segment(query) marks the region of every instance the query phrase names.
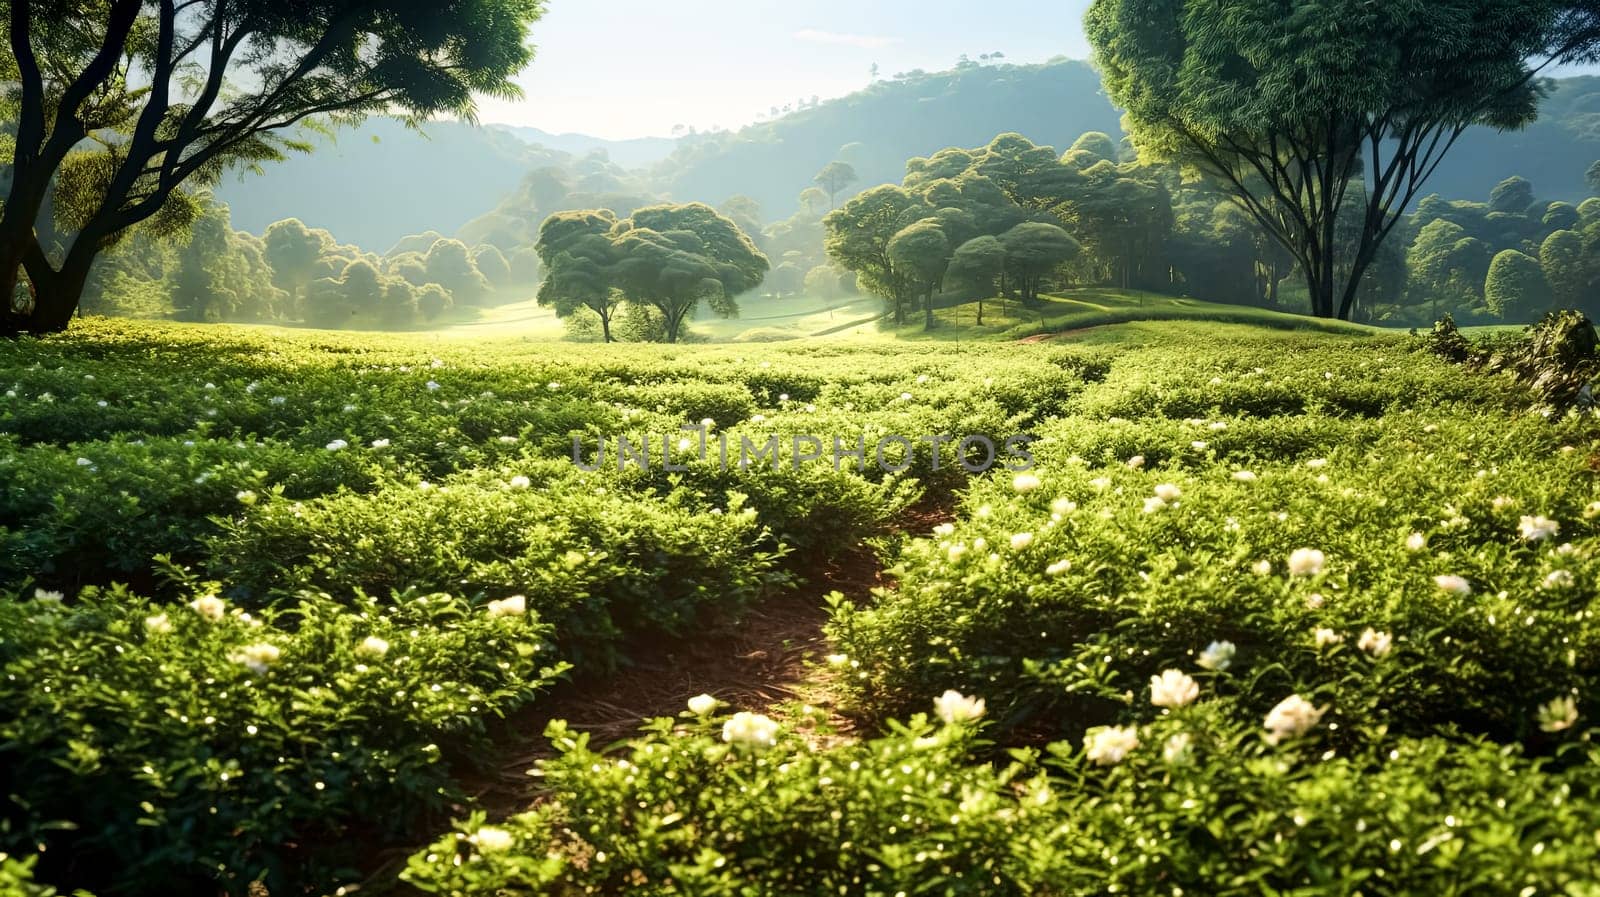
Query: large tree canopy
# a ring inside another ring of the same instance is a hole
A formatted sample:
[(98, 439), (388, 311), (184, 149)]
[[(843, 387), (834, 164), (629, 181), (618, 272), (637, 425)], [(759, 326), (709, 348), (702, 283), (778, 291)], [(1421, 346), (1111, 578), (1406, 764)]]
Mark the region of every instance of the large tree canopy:
[[(1315, 314), (1348, 318), (1361, 281), (1381, 242), (1458, 137), (1472, 124), (1510, 130), (1532, 121), (1541, 89), (1534, 76), (1548, 60), (1581, 58), (1593, 50), (1597, 18), (1592, 5), (1529, 0), (1094, 0), (1084, 22), (1110, 97), (1125, 110), (1128, 125), (1140, 150), (1195, 167), (1227, 184), (1234, 198), (1291, 252), (1307, 279)], [(1355, 205), (1362, 228), (1347, 260), (1338, 259), (1337, 223), (1347, 202)]]
[(637, 209), (630, 218), (618, 220), (607, 210), (568, 211), (551, 215), (542, 226), (537, 249), (547, 271), (538, 299), (565, 317), (587, 307), (600, 317), (604, 339), (612, 340), (611, 322), (617, 306), (624, 300), (659, 311), (665, 339), (675, 343), (681, 334), (683, 323), (704, 300), (718, 313), (728, 317), (738, 313), (735, 297), (760, 285), (769, 268), (769, 262), (739, 225), (703, 203), (666, 204)]
[[(10, 51), (0, 56), (0, 119), (16, 122), (15, 134), (0, 144), (0, 165), (11, 169), (0, 220), (0, 333), (63, 329), (77, 305), (93, 257), (142, 221), (181, 229), (197, 212), (182, 188), (215, 180), (230, 166), (253, 166), (309, 146), (295, 134), (297, 124), (344, 124), (371, 114), (395, 114), (417, 122), (437, 114), (473, 115), (475, 94), (515, 95), (511, 79), (531, 58), (527, 29), (543, 13), (541, 0), (9, 0), (0, 3), (0, 28)], [(56, 246), (40, 240), (40, 214), (50, 199), (65, 235)], [(34, 295), (27, 301), (14, 300), (23, 265)]]

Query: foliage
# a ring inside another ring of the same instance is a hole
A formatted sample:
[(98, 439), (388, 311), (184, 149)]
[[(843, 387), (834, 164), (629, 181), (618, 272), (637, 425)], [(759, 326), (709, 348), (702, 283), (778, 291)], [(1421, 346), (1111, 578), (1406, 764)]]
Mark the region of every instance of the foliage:
[[(447, 595), (423, 596), (385, 607), (357, 596), (342, 602), (309, 593), (285, 608), (247, 614), (200, 594), (194, 606), (153, 604), (117, 588), (83, 590), (69, 605), (20, 595), (0, 599), (5, 641), (0, 646), (0, 744), (6, 845), (15, 850), (47, 845), (41, 860), (50, 877), (92, 882), (101, 894), (170, 892), (209, 881), (243, 895), (254, 881), (273, 889), (349, 875), (340, 844), (350, 829), (400, 831), (458, 796), (446, 762), (463, 759), (483, 743), (485, 717), (505, 714), (526, 702), (559, 672), (544, 644), (550, 629), (529, 614), (494, 614)], [(303, 850), (293, 845), (315, 831)]]

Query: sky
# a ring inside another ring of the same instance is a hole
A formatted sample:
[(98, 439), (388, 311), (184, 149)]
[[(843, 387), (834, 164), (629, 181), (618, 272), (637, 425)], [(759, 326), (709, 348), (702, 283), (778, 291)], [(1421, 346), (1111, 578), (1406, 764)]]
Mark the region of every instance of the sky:
[(951, 68), (961, 56), (1002, 51), (1009, 62), (1040, 62), (1055, 56), (1088, 57), (1081, 21), (1087, 0), (674, 0), (549, 0), (546, 16), (534, 26), (535, 61), (517, 80), (526, 95), (518, 100), (483, 99), (479, 108), (483, 122), (537, 127), (553, 133), (578, 132), (610, 139), (672, 135), (674, 126), (739, 128), (801, 98), (842, 96), (867, 86), (874, 62), (884, 76), (919, 68), (931, 71)]

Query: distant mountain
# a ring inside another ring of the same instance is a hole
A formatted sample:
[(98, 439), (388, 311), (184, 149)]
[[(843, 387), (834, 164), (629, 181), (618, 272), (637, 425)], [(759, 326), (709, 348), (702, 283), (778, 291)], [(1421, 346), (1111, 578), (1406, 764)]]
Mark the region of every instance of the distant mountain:
[(797, 196), (824, 165), (839, 158), (850, 163), (861, 178), (852, 191), (902, 179), (907, 158), (928, 155), (948, 146), (983, 146), (999, 133), (1016, 131), (1036, 142), (1064, 150), (1084, 131), (1103, 131), (1120, 138), (1119, 115), (1103, 94), (1098, 74), (1085, 62), (1064, 60), (1038, 65), (969, 65), (939, 73), (918, 72), (874, 83), (861, 91), (733, 132), (683, 138), (677, 151), (654, 171), (657, 186), (680, 202), (693, 199), (716, 203), (740, 193), (758, 200), (767, 218), (785, 217), (795, 206)]
[(577, 133), (554, 134), (537, 128), (494, 124), (489, 128), (507, 132), (526, 142), (582, 157), (596, 150), (603, 150), (611, 162), (627, 169), (649, 167), (667, 158), (678, 145), (675, 138), (647, 137), (618, 140), (610, 140)]
[(339, 240), (377, 251), (385, 250), (402, 236), (432, 230), (449, 233), (495, 206), (512, 191), (531, 168), (568, 162), (565, 154), (533, 146), (503, 131), (453, 122), (430, 123), (419, 133), (389, 119), (373, 119), (357, 130), (339, 132), (334, 139), (322, 139), (314, 152), (265, 166), (262, 175), (225, 176), (215, 193), (231, 207), (233, 226), (258, 233), (275, 220), (292, 217), (331, 231)]
[[(231, 207), (235, 226), (259, 232), (272, 221), (291, 216), (330, 230), (341, 240), (382, 252), (404, 235), (431, 230), (452, 234), (481, 216), (531, 208), (519, 199), (527, 176), (541, 168), (561, 168), (572, 192), (598, 195), (615, 192), (718, 204), (739, 193), (758, 200), (764, 220), (784, 219), (796, 208), (796, 198), (825, 164), (840, 158), (853, 164), (861, 179), (848, 192), (902, 179), (906, 159), (951, 146), (976, 147), (1009, 130), (1062, 151), (1087, 130), (1120, 136), (1119, 115), (1103, 95), (1097, 74), (1083, 61), (1056, 61), (1038, 65), (970, 65), (939, 73), (910, 73), (736, 132), (619, 141), (501, 126), (475, 127), (453, 122), (431, 123), (422, 135), (393, 122), (377, 119), (305, 156), (267, 167), (263, 176), (228, 177), (217, 192)], [(1496, 183), (1514, 174), (1530, 178), (1540, 199), (1578, 201), (1588, 195), (1583, 174), (1600, 155), (1600, 78), (1586, 76), (1554, 81), (1537, 124), (1509, 135), (1476, 128), (1461, 139), (1423, 190), (1453, 199), (1485, 200)], [(495, 221), (492, 229), (530, 232), (538, 223)], [(620, 179), (614, 169), (639, 167), (655, 156), (652, 166)], [(605, 149), (610, 164), (582, 158), (594, 149)]]
[(1539, 199), (1578, 202), (1591, 195), (1584, 178), (1588, 167), (1600, 158), (1600, 77), (1580, 76), (1552, 81), (1536, 122), (1522, 131), (1499, 133), (1479, 127), (1464, 134), (1423, 189), (1423, 194), (1436, 193), (1447, 199), (1486, 201), (1495, 184), (1516, 174), (1531, 180)]

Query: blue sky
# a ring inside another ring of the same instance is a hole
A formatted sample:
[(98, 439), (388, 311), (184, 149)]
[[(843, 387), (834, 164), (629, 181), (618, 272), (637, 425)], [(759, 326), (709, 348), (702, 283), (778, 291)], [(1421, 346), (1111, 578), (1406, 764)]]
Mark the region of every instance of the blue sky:
[(1002, 51), (1011, 62), (1038, 62), (1060, 54), (1080, 59), (1089, 55), (1080, 20), (1090, 0), (724, 0), (550, 0), (546, 17), (535, 26), (536, 61), (518, 80), (527, 95), (519, 101), (484, 100), (480, 112), (482, 121), (533, 126), (554, 132), (577, 131), (609, 138), (669, 135), (674, 125), (739, 127), (800, 98), (841, 96), (865, 86), (874, 61), (885, 75), (917, 68), (936, 70), (951, 67), (960, 55)]

